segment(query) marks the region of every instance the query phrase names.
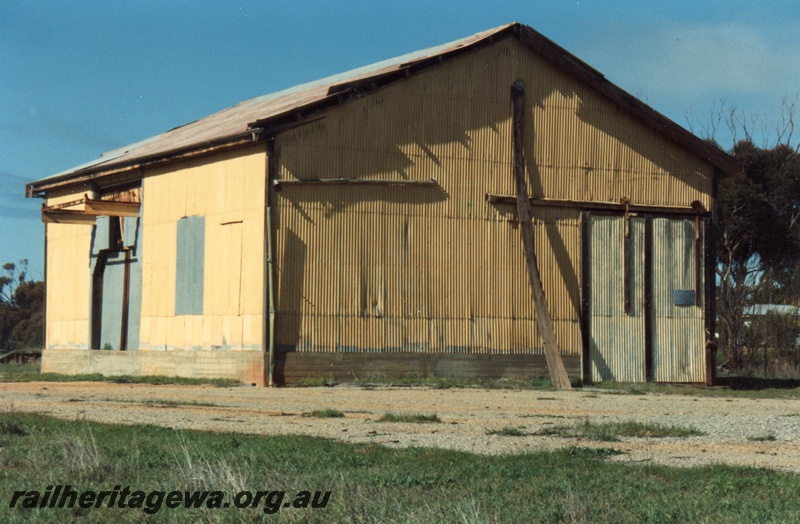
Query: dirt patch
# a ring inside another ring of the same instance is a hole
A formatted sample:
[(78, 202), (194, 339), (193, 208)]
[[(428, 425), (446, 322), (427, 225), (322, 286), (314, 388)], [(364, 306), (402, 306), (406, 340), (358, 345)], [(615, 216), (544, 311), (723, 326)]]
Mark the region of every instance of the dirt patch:
[[(611, 460), (635, 463), (651, 463), (684, 466), (714, 463), (726, 463), (800, 472), (800, 401), (788, 399), (728, 399), (666, 395), (623, 395), (584, 390), (562, 391), (520, 391), (472, 389), (448, 389), (339, 386), (327, 388), (217, 388), (209, 386), (144, 385), (137, 384), (29, 382), (25, 383), (0, 383), (0, 409), (43, 413), (67, 419), (124, 424), (151, 424), (173, 428), (237, 432), (268, 435), (283, 434), (303, 434), (353, 442), (371, 442), (389, 446), (414, 446), (437, 447), (487, 454), (515, 453), (574, 446), (614, 448), (624, 452)], [(622, 438), (617, 442), (597, 442), (592, 440), (535, 435), (555, 425), (579, 424), (586, 420), (595, 423), (629, 421), (696, 428), (705, 435), (682, 438)], [(377, 422), (387, 412), (406, 414), (437, 414), (441, 423)], [(304, 418), (303, 413), (332, 408), (344, 412), (345, 418)], [(518, 431), (501, 431), (511, 427)]]

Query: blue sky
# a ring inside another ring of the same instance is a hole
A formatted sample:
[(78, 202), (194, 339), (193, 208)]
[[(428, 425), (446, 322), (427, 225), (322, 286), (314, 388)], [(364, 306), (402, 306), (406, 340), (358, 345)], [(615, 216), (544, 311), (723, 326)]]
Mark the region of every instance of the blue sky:
[[(687, 128), (687, 114), (700, 136), (721, 104), (757, 119), (755, 129), (772, 130), (779, 121), (783, 97), (794, 99), (800, 89), (800, 4), (796, 0), (746, 1), (628, 1), (447, 0), (293, 1), (57, 0), (41, 1), (1, 0), (0, 5), (0, 263), (29, 258), (33, 277), (43, 276), (43, 230), (38, 211), (41, 199), (24, 199), (24, 184), (95, 159), (100, 153), (143, 139), (257, 96), (456, 39), (516, 20), (531, 26), (605, 74), (613, 82)], [(728, 148), (732, 139), (722, 129), (717, 138)], [(768, 144), (772, 137), (757, 135)]]

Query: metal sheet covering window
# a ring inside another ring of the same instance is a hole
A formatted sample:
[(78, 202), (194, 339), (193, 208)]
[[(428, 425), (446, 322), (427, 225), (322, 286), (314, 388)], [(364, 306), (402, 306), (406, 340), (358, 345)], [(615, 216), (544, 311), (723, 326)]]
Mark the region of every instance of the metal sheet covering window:
[(203, 315), (204, 275), (205, 217), (199, 216), (190, 216), (178, 219), (177, 230), (176, 282), (175, 315)]

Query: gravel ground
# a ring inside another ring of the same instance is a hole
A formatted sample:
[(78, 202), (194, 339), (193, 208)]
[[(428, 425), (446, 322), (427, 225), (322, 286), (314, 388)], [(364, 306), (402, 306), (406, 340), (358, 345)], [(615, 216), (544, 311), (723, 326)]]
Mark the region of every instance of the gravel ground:
[[(268, 435), (299, 434), (325, 437), (350, 442), (371, 442), (389, 446), (418, 446), (446, 448), (485, 454), (515, 453), (573, 446), (612, 447), (625, 453), (612, 457), (612, 461), (689, 466), (719, 462), (800, 472), (800, 401), (789, 399), (735, 399), (664, 395), (627, 395), (584, 389), (569, 391), (456, 389), (433, 389), (421, 387), (368, 387), (342, 385), (326, 388), (217, 388), (210, 386), (145, 385), (136, 384), (27, 382), (23, 383), (0, 383), (0, 411), (38, 412), (63, 418), (125, 424), (151, 424), (174, 428), (237, 432)], [(584, 439), (529, 435), (552, 426), (579, 424), (587, 419), (593, 422), (633, 421), (695, 427), (706, 435), (686, 438), (622, 438), (620, 442), (597, 442)], [(442, 422), (430, 424), (384, 423), (376, 421), (386, 412), (437, 414)], [(321, 419), (301, 416), (306, 412), (330, 408), (345, 412), (345, 418)], [(511, 427), (521, 429), (527, 436), (486, 435), (488, 431)], [(752, 441), (771, 435), (776, 440)]]

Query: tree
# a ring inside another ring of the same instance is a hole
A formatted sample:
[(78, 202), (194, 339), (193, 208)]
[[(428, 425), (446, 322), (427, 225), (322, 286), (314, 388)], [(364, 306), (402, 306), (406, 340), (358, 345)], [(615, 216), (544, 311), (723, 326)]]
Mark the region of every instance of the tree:
[(27, 270), (28, 261), (24, 259), (17, 264), (7, 263), (2, 266), (5, 275), (0, 276), (0, 351), (5, 350), (36, 348), (41, 348), (43, 343), (43, 325), (44, 285), (42, 281), (32, 281), (28, 279)]
[(745, 180), (728, 178), (721, 181), (718, 196), (719, 219), (717, 225), (716, 237), (720, 341), (733, 368), (740, 369), (747, 364), (748, 356), (753, 354), (754, 334), (746, 335), (745, 312), (747, 306), (757, 303), (798, 303), (800, 287), (800, 157), (796, 149), (784, 142), (769, 148), (759, 148), (749, 137), (735, 144), (731, 154), (742, 162)]
[[(800, 363), (794, 338), (784, 328), (795, 332), (794, 319), (746, 318), (747, 308), (755, 304), (773, 304), (800, 305), (800, 192), (800, 145), (794, 137), (796, 108), (800, 97), (799, 90), (793, 98), (787, 95), (781, 101), (781, 114), (771, 129), (760, 115), (741, 112), (723, 101), (713, 108), (707, 119), (698, 119), (687, 112), (686, 117), (690, 131), (696, 129), (714, 145), (726, 129), (733, 145), (729, 152), (742, 163), (745, 180), (727, 178), (720, 181), (717, 203), (716, 242), (717, 306), (720, 346), (725, 352), (730, 368), (742, 371), (758, 345), (766, 356), (767, 345), (790, 345), (795, 361)], [(781, 336), (775, 337), (775, 329), (781, 329)]]

